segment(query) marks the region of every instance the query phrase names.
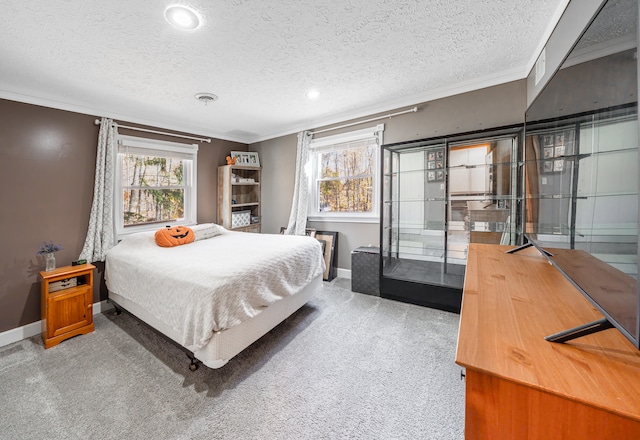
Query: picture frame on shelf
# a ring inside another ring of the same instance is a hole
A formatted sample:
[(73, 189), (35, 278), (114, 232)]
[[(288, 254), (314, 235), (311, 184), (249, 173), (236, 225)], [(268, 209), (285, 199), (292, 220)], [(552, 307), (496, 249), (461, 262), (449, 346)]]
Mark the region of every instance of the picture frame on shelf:
[(553, 171), (556, 172), (562, 172), (564, 168), (564, 160), (554, 160), (553, 163)]
[(258, 152), (249, 152), (235, 151), (231, 151), (230, 154), (231, 158), (236, 160), (235, 165), (247, 166), (254, 167), (260, 167), (259, 154)]

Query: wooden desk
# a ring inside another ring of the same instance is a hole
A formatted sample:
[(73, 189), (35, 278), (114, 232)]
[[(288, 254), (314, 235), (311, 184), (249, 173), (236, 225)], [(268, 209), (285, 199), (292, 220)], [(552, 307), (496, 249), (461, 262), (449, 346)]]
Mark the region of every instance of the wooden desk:
[(617, 330), (611, 329), (561, 344), (545, 341), (544, 337), (562, 330), (602, 318), (601, 314), (554, 268), (532, 248), (513, 254), (504, 254), (511, 247), (472, 243), (469, 249), (459, 332), (456, 362), (466, 368), (466, 404), (465, 435), (467, 439), (630, 439), (640, 439), (640, 352)]

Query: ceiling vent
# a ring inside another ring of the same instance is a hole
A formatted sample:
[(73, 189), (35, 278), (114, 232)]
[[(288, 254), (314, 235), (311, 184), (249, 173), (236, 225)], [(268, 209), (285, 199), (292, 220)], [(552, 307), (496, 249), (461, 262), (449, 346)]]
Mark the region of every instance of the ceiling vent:
[(195, 98), (201, 102), (204, 102), (205, 104), (206, 105), (215, 101), (218, 100), (218, 96), (214, 94), (210, 93), (199, 93), (195, 95)]

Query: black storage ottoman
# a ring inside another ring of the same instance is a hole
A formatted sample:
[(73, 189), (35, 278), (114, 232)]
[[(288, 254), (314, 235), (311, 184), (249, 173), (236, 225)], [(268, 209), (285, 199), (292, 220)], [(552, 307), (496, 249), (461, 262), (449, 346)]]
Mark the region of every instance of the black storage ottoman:
[(354, 249), (351, 253), (351, 290), (355, 292), (378, 296), (380, 296), (379, 281), (379, 257), (380, 251), (379, 247), (361, 247)]

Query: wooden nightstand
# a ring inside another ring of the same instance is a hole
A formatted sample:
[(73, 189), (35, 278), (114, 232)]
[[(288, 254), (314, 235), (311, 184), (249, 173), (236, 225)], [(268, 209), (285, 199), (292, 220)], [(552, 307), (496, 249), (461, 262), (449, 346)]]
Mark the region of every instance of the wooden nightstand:
[(41, 307), (42, 337), (46, 348), (50, 348), (71, 337), (92, 332), (94, 328), (92, 308), (93, 292), (93, 272), (96, 267), (91, 264), (82, 264), (84, 265), (60, 267), (52, 271), (41, 271), (40, 275), (42, 279), (41, 290)]

